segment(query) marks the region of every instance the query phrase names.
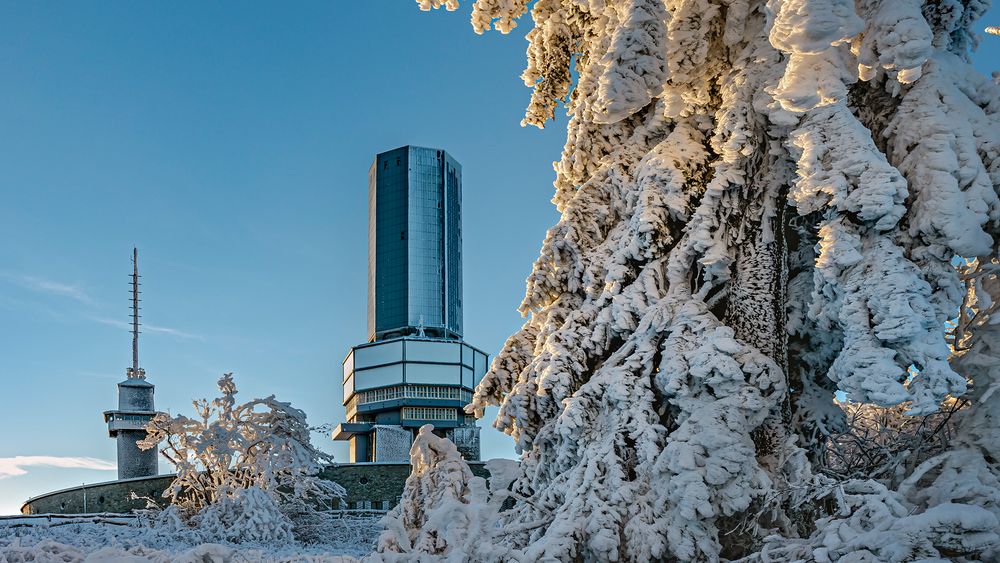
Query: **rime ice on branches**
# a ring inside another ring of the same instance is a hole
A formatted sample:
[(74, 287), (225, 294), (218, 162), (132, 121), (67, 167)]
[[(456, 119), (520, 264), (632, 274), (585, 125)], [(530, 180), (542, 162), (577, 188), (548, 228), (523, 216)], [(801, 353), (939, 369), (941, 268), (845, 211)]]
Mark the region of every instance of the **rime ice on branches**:
[[(1000, 95), (995, 84), (969, 67), (972, 29), (987, 3), (864, 0), (481, 0), (473, 3), (473, 28), (509, 32), (529, 9), (532, 18), (524, 81), (533, 90), (523, 123), (542, 127), (562, 103), (570, 116), (565, 147), (556, 169), (554, 202), (562, 215), (543, 242), (520, 307), (526, 324), (511, 336), (478, 389), (470, 409), (500, 406), (495, 427), (515, 438), (525, 474), (512, 484), (518, 501), (500, 516), (501, 525), (516, 531), (494, 539), (529, 560), (682, 560), (758, 556), (764, 551), (824, 561), (850, 555), (895, 561), (913, 557), (997, 557), (997, 458), (984, 436), (997, 437), (998, 418), (988, 415), (996, 368), (994, 314), (977, 312), (979, 339), (967, 348), (949, 347), (944, 324), (966, 310), (989, 311), (1000, 230)], [(837, 391), (876, 408), (901, 408), (913, 417), (934, 416), (944, 401), (967, 400), (946, 451), (886, 483), (829, 476), (822, 451), (849, 423), (833, 400)], [(829, 534), (838, 526), (851, 526), (861, 540), (836, 543)], [(420, 0), (421, 8), (459, 8), (456, 0)], [(934, 530), (918, 542), (909, 535), (916, 528)], [(978, 264), (974, 279), (956, 265)]]

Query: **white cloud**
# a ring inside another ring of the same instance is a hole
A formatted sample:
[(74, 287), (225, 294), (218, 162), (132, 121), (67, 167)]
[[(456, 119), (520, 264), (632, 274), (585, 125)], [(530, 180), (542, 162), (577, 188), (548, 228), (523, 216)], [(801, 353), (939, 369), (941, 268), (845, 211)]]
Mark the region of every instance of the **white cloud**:
[(75, 468), (99, 470), (114, 470), (118, 467), (113, 463), (100, 459), (84, 457), (36, 456), (17, 456), (0, 458), (0, 479), (27, 474), (27, 467), (36, 466), (42, 466), (64, 468)]
[[(4, 280), (31, 291), (69, 298), (87, 305), (96, 306), (96, 302), (91, 297), (81, 286), (63, 283), (33, 276), (14, 274), (0, 271), (0, 280)], [(175, 328), (151, 324), (142, 324), (140, 330), (144, 332), (166, 334), (176, 338), (204, 340), (202, 336)], [(114, 319), (83, 313), (84, 317), (92, 321), (126, 330), (131, 329), (131, 324), (123, 320)], [(65, 314), (52, 312), (53, 316), (65, 320)], [(1, 301), (0, 305), (5, 305)]]
[[(178, 338), (204, 340), (201, 336), (196, 334), (190, 333), (177, 329), (150, 324), (140, 324), (140, 332), (162, 333), (170, 335)], [(91, 317), (92, 320), (99, 323), (127, 330), (131, 330), (131, 324), (125, 321), (100, 317)]]
[(5, 275), (6, 278), (23, 287), (33, 291), (71, 298), (72, 299), (87, 304), (93, 304), (93, 300), (81, 286), (63, 283), (32, 276), (20, 275), (15, 276)]
[(199, 335), (186, 332), (172, 328), (149, 324), (141, 325), (140, 330), (144, 330), (150, 332), (155, 332), (167, 334), (180, 338), (190, 338), (202, 340), (203, 338)]

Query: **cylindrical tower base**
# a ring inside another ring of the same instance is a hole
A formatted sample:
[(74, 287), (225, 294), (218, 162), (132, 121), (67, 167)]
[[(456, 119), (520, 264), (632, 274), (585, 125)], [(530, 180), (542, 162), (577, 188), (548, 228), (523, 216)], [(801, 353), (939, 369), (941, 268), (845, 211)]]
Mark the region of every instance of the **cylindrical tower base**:
[(118, 479), (127, 479), (154, 476), (158, 474), (158, 452), (156, 447), (146, 450), (140, 449), (136, 442), (145, 438), (146, 431), (120, 430), (117, 435)]

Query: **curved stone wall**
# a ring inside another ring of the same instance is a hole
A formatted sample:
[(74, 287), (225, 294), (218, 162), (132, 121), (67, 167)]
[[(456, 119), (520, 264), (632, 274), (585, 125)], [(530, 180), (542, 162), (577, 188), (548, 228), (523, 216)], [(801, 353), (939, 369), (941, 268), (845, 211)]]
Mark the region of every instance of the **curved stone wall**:
[(152, 477), (146, 477), (90, 484), (51, 492), (31, 498), (22, 505), (21, 512), (25, 514), (73, 514), (107, 512), (125, 512), (146, 507), (145, 499), (132, 499), (131, 494), (162, 501), (161, 495), (173, 479), (173, 475), (161, 475)]
[[(163, 504), (162, 493), (174, 478), (172, 474), (98, 483), (55, 491), (34, 497), (25, 502), (21, 510), (23, 514), (75, 514), (105, 512), (126, 512), (146, 507), (146, 499), (131, 499), (133, 493), (140, 497), (149, 497)], [(325, 478), (335, 481), (345, 488), (346, 494), (342, 504), (331, 508), (388, 510), (398, 502), (410, 470), (409, 463), (357, 463), (331, 465), (320, 474)], [(488, 479), (489, 474), (482, 462), (469, 462), (470, 467), (474, 474)]]

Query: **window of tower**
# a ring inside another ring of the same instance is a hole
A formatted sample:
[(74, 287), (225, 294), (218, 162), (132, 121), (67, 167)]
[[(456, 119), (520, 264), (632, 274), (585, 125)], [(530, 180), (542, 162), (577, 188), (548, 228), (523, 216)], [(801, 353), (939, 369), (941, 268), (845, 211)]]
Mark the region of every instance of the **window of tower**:
[(410, 420), (430, 420), (455, 421), (458, 419), (457, 410), (453, 408), (414, 407), (404, 407), (402, 411), (402, 418)]

